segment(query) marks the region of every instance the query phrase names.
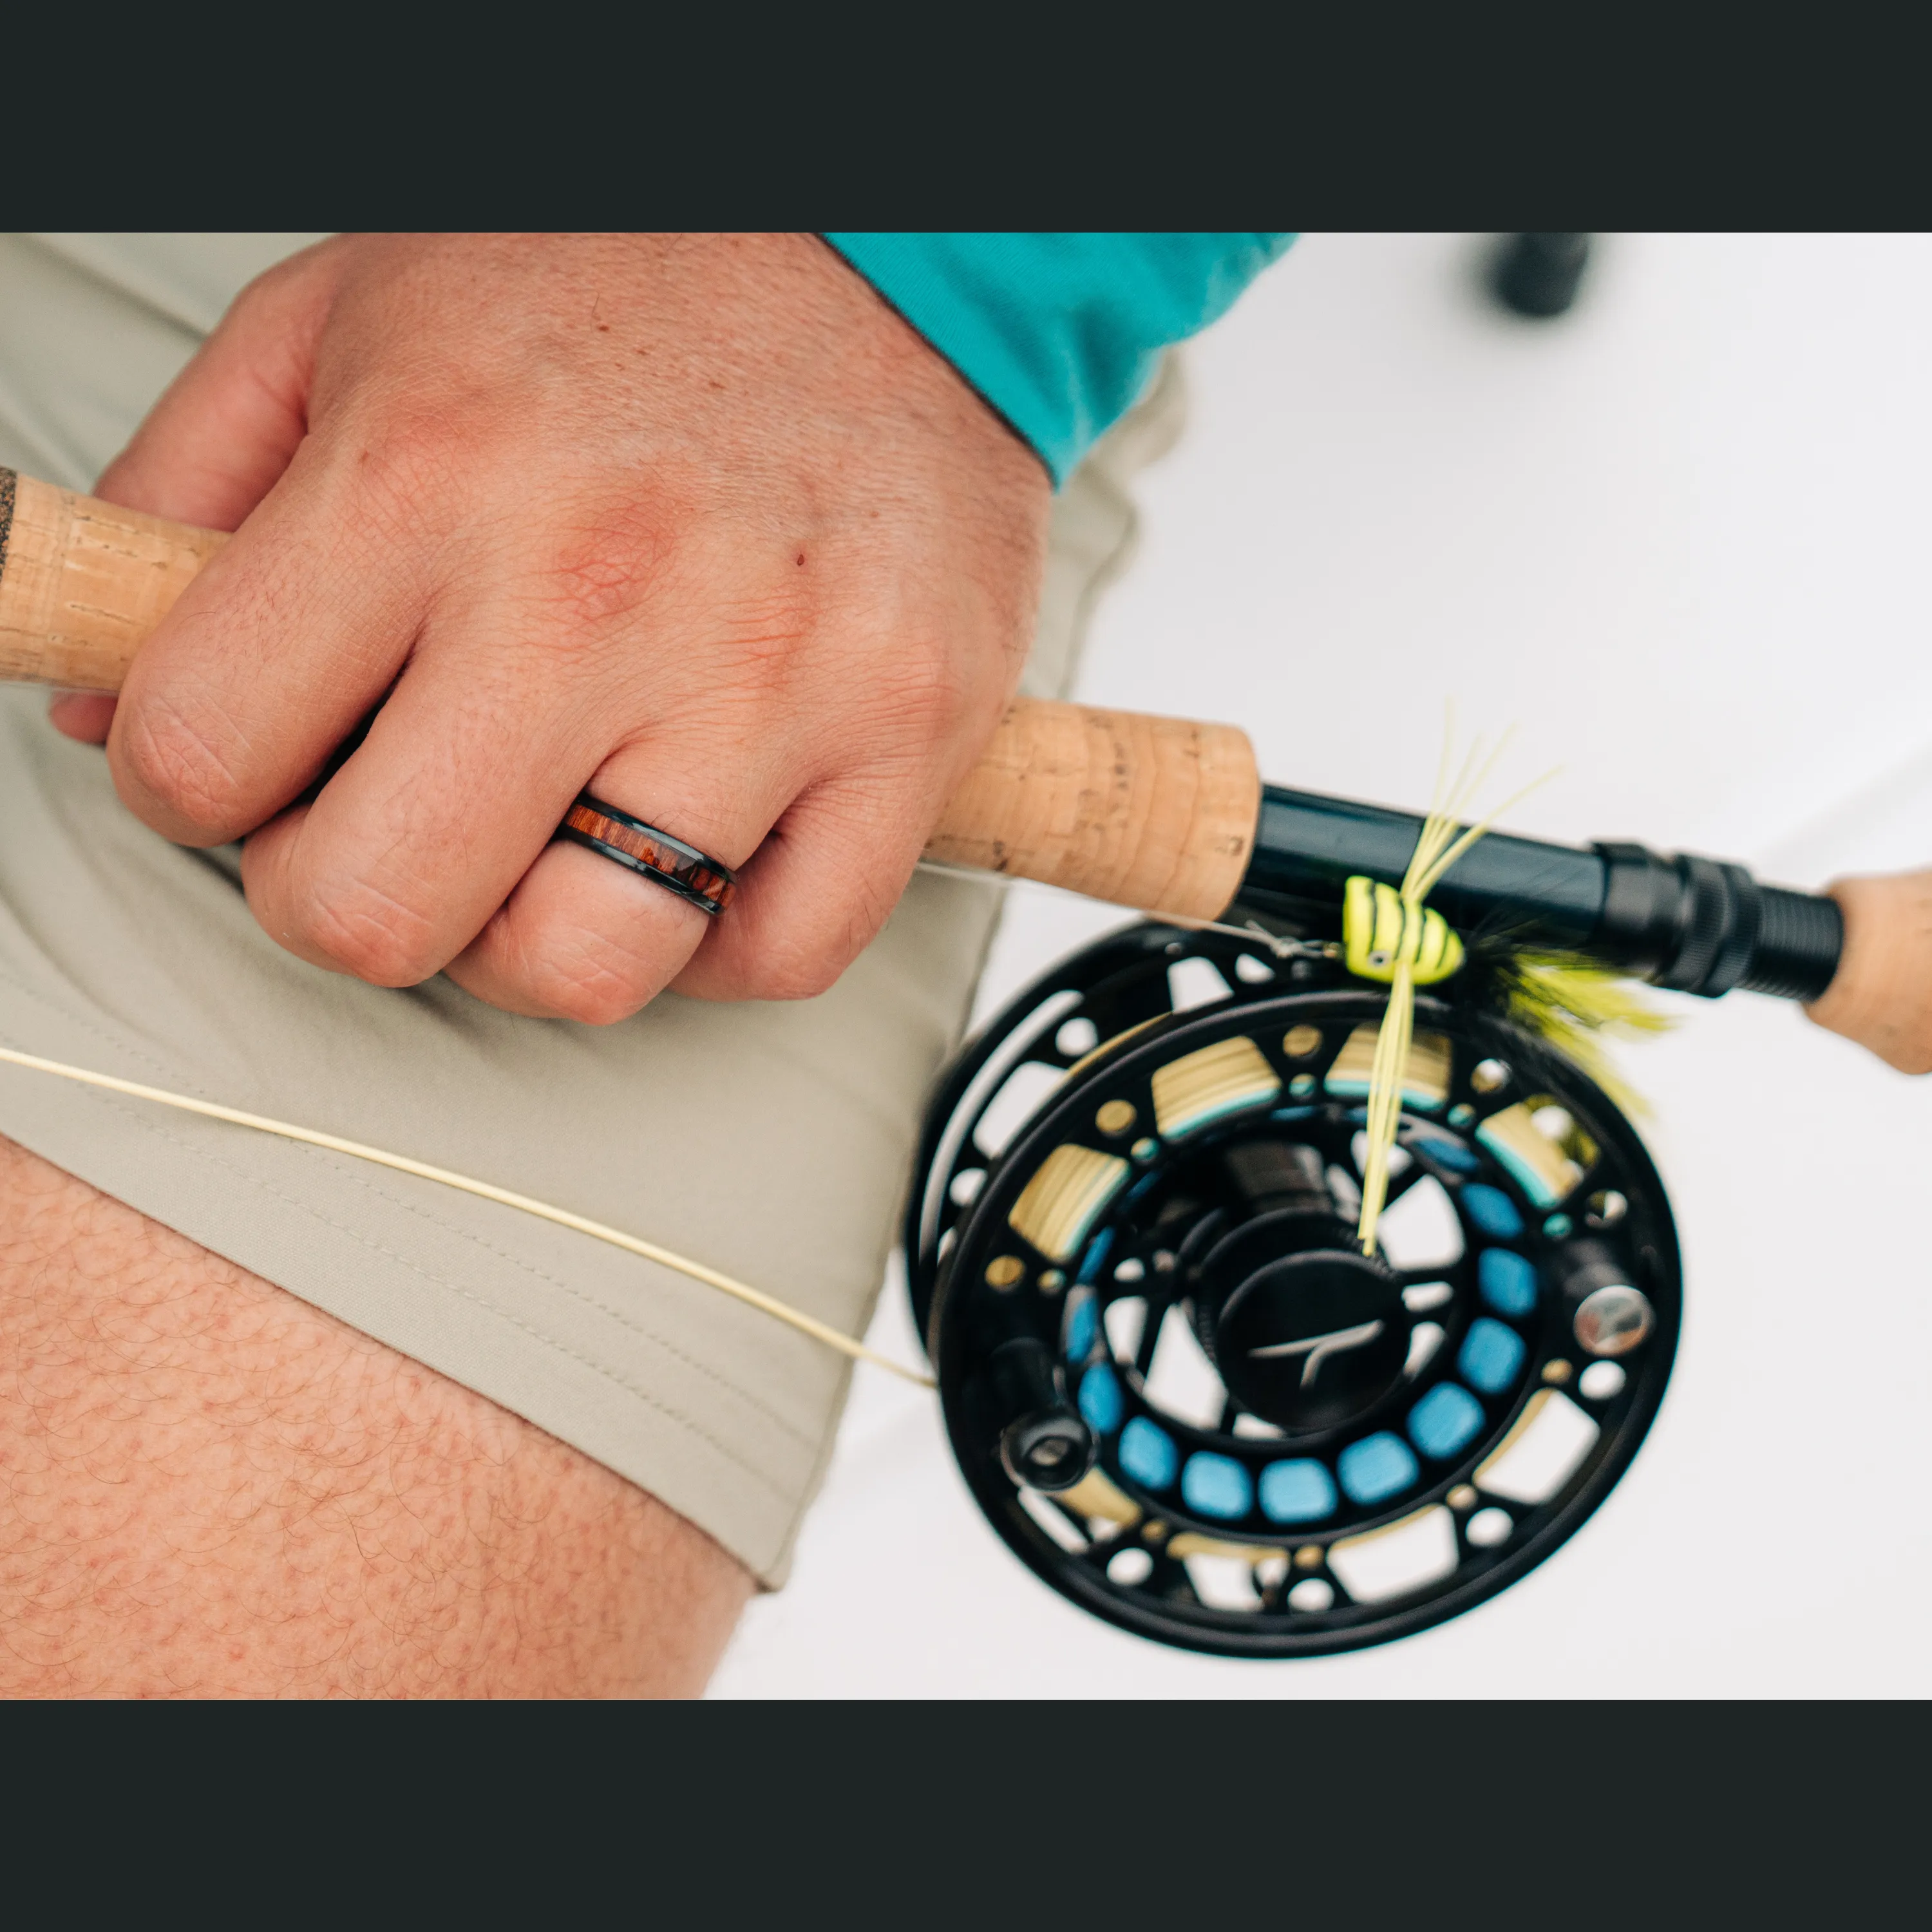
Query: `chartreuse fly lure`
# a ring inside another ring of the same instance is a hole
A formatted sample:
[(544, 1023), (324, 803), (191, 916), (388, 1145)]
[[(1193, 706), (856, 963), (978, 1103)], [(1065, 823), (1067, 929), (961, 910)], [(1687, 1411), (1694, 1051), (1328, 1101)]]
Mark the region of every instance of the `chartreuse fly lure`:
[[(1447, 730), (1432, 803), (1400, 890), (1360, 875), (1346, 881), (1343, 912), (1343, 960), (1352, 974), (1390, 986), (1389, 1000), (1378, 1033), (1366, 1104), (1366, 1153), (1357, 1236), (1365, 1254), (1373, 1252), (1402, 1108), (1402, 1086), (1413, 1034), (1415, 989), (1451, 979), (1468, 962), (1462, 940), (1425, 901), (1438, 880), (1510, 808), (1555, 773), (1546, 774), (1462, 830), (1472, 803), (1509, 743), (1509, 733), (1486, 755), (1480, 738), (1470, 748), (1450, 784), (1454, 718)], [(1597, 1037), (1606, 1030), (1630, 1035), (1657, 1033), (1670, 1022), (1643, 1004), (1625, 980), (1568, 955), (1517, 950), (1492, 941), (1480, 947), (1481, 962), (1499, 1004), (1514, 1021), (1565, 1052), (1622, 1103), (1636, 1109), (1642, 1105), (1617, 1077)]]

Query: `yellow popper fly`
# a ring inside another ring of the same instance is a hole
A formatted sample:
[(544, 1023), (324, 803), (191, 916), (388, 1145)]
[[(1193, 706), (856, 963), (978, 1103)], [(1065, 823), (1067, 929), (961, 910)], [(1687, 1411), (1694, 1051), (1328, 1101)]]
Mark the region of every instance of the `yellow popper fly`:
[(1462, 964), (1465, 956), (1462, 940), (1438, 912), (1423, 907), (1412, 910), (1394, 886), (1358, 875), (1346, 880), (1344, 907), (1345, 963), (1357, 976), (1390, 984), (1394, 980), (1399, 961), (1408, 960), (1414, 984), (1427, 986), (1451, 976)]

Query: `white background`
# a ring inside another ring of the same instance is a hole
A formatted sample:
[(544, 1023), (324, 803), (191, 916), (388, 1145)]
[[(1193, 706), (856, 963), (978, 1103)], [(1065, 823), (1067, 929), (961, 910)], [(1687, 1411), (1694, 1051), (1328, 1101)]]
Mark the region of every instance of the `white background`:
[[(1484, 237), (1307, 237), (1190, 351), (1190, 426), (1179, 448), (1142, 479), (1144, 548), (1100, 613), (1079, 694), (1099, 702), (1240, 722), (1279, 782), (1418, 806), (1426, 802), (1450, 694), (1467, 728), (1519, 724), (1518, 778), (1561, 761), (1563, 776), (1511, 815), (1516, 829), (1578, 840), (1621, 836), (1743, 860), (1785, 884), (1932, 862), (1932, 652), (1928, 652), (1928, 452), (1932, 449), (1932, 242), (1922, 238), (1605, 238), (1576, 311), (1550, 324), (1509, 317), (1479, 287)], [(1421, 1637), (1331, 1660), (1259, 1665), (1191, 1656), (1129, 1638), (1075, 1610), (1023, 1570), (979, 1517), (950, 1460), (933, 1398), (861, 1368), (831, 1474), (785, 1592), (754, 1604), (714, 1684), (716, 1696), (1921, 1695), (1932, 1692), (1924, 1603), (1932, 1572), (1928, 1518), (1932, 1086), (1906, 1080), (1774, 1002), (1740, 994), (1716, 1004), (1678, 999), (1678, 1031), (1624, 1058), (1655, 1112), (1646, 1131), (1670, 1184), (1686, 1256), (1688, 1318), (1664, 1411), (1630, 1474), (1572, 1544), (1499, 1600)], [(1117, 916), (1064, 896), (1017, 889), (981, 999), (982, 1012)], [(898, 1279), (882, 1298), (874, 1344), (916, 1357)]]

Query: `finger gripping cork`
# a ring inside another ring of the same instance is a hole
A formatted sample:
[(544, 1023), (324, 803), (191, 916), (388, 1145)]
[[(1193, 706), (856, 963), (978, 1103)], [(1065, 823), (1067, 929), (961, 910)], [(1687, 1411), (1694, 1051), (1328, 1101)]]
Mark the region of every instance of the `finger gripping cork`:
[[(1246, 737), (1229, 727), (1022, 700), (1009, 710), (987, 752), (950, 803), (927, 850), (940, 860), (1040, 880), (1150, 912), (1213, 919), (1233, 901), (1250, 857), (1261, 797), (1258, 775)], [(118, 690), (137, 649), (226, 538), (100, 502), (0, 469), (0, 677), (105, 692)]]
[(934, 860), (1046, 883), (1147, 911), (1202, 919), (1217, 918), (1235, 897), (1250, 858), (1260, 804), (1260, 782), (1251, 746), (1234, 728), (1024, 699), (1010, 708), (990, 746), (950, 802), (926, 850)]
[(1915, 873), (1841, 880), (1827, 890), (1844, 916), (1844, 940), (1840, 965), (1824, 995), (1804, 1010), (1814, 1022), (1861, 1044), (1896, 1068), (1912, 1075), (1932, 1072), (1932, 870)]
[(0, 678), (35, 681), (80, 689), (118, 691), (136, 650), (226, 538), (105, 503), (0, 469)]

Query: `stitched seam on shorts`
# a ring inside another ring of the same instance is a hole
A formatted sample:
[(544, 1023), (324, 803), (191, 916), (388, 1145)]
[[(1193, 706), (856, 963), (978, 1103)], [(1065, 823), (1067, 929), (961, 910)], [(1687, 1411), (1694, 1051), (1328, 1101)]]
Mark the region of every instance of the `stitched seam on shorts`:
[(304, 1156), (329, 1167), (332, 1173), (393, 1206), (495, 1257), (528, 1276), (568, 1295), (663, 1350), (664, 1353), (767, 1418), (772, 1425), (808, 1450), (816, 1450), (818, 1438), (797, 1428), (759, 1398), (620, 1310), (603, 1302), (596, 1296), (464, 1227), (448, 1222), (421, 1205), (394, 1195), (362, 1169), (337, 1162), (328, 1150), (290, 1142)]
[[(331, 1166), (331, 1171), (389, 1204), (476, 1247), (586, 1306), (647, 1341), (743, 1403), (801, 1447), (815, 1454), (820, 1446), (819, 1437), (801, 1430), (768, 1403), (640, 1323), (567, 1281), (557, 1278), (528, 1260), (377, 1185), (363, 1168), (337, 1165), (325, 1158), (326, 1150), (288, 1143)], [(202, 1099), (213, 1099), (200, 1082), (182, 1076), (168, 1063), (136, 1050), (132, 1055)], [(60, 1010), (0, 967), (0, 976), (28, 998), (66, 1018)], [(111, 1047), (122, 1046), (116, 1035), (82, 1018), (75, 1023)], [(310, 1211), (296, 1198), (277, 1196)], [(10, 1043), (19, 1046), (18, 1036), (9, 1036)], [(237, 1174), (245, 1172), (223, 1162)], [(170, 1135), (172, 1144), (186, 1146)]]
[(221, 1158), (182, 1139), (158, 1124), (143, 1121), (122, 1102), (97, 1090), (98, 1097), (128, 1119), (130, 1124), (201, 1160), (224, 1168), (248, 1186), (266, 1193), (340, 1233), (359, 1246), (385, 1257), (421, 1278), (457, 1294), (525, 1333), (541, 1344), (590, 1370), (701, 1440), (792, 1510), (796, 1507), (793, 1494), (696, 1423), (616, 1371), (550, 1336), (482, 1296), (338, 1222), (311, 1204), (292, 1197)]
[[(149, 1067), (167, 1082), (178, 1084), (192, 1093), (196, 1091), (196, 1082), (172, 1062), (163, 1060), (142, 1046), (129, 1042), (82, 1014), (70, 1012), (16, 976), (4, 965), (0, 965), (0, 979), (59, 1021), (74, 1025), (111, 1047)], [(10, 1042), (22, 1051), (33, 1051), (32, 1047), (22, 1046), (16, 1036)], [(213, 1100), (216, 1096), (200, 1090), (197, 1097)]]
[(159, 1124), (142, 1122), (122, 1103), (110, 1101), (137, 1125), (200, 1160), (226, 1169), (245, 1184), (332, 1228), (363, 1247), (457, 1294), (525, 1333), (544, 1346), (593, 1371), (690, 1432), (778, 1496), (790, 1501), (789, 1492), (688, 1416), (675, 1409), (620, 1372), (544, 1332), (484, 1296), (335, 1220), (333, 1217), (221, 1158), (182, 1139)]

